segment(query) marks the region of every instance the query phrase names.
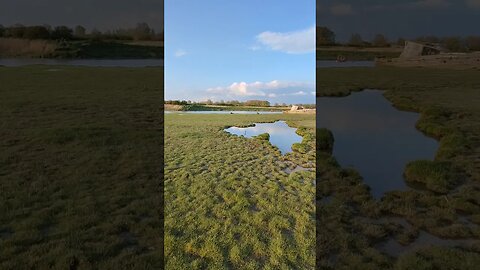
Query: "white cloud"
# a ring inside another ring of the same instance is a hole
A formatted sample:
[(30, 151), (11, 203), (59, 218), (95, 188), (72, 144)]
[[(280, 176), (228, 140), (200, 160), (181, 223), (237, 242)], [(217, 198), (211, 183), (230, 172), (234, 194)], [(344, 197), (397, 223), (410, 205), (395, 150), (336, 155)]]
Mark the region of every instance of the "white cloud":
[(178, 49), (175, 53), (175, 57), (181, 57), (186, 55), (187, 53), (186, 51), (182, 49)]
[(303, 91), (300, 91), (293, 93), (290, 95), (297, 96), (303, 96), (307, 95), (307, 93)]
[[(281, 96), (284, 94), (268, 93), (271, 91), (294, 88), (312, 88), (312, 86), (308, 84), (304, 83), (292, 82), (284, 82), (275, 80), (268, 82), (259, 82), (259, 81), (250, 83), (244, 82), (233, 82), (230, 86), (224, 87), (216, 87), (207, 89), (207, 92), (211, 94), (219, 94), (229, 96), (238, 96), (242, 97), (253, 96), (261, 96), (274, 97)], [(296, 95), (306, 95), (306, 93), (302, 91), (293, 93)]]
[(354, 9), (353, 11), (352, 5), (348, 4), (336, 4), (330, 7), (330, 12), (334, 15), (341, 16), (346, 15), (350, 15), (354, 14)]
[(257, 45), (254, 45), (248, 48), (253, 51), (257, 51), (261, 49), (261, 47)]
[(466, 0), (467, 7), (468, 6), (474, 8), (480, 8), (480, 0)]
[(264, 46), (272, 50), (277, 51), (293, 54), (298, 54), (314, 52), (315, 50), (315, 27), (313, 26), (307, 29), (291, 32), (271, 32), (269, 31), (263, 32), (256, 36), (257, 41)]

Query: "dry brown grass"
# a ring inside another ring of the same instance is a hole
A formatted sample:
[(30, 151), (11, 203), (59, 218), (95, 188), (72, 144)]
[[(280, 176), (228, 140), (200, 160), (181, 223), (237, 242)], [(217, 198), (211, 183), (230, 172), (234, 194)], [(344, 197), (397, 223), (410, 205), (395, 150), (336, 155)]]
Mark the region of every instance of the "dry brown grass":
[(176, 105), (168, 104), (163, 105), (165, 106), (165, 110), (168, 111), (179, 111), (183, 109), (183, 106), (181, 105)]
[(0, 57), (45, 57), (53, 53), (56, 49), (57, 45), (54, 41), (40, 40), (32, 40), (9, 38), (0, 38)]

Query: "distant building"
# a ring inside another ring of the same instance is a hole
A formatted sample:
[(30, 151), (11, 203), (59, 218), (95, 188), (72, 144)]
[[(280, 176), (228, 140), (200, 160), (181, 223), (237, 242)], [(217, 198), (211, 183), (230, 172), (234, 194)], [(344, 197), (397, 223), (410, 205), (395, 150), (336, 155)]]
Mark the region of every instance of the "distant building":
[(406, 41), (404, 49), (399, 58), (376, 58), (375, 65), (378, 66), (414, 67), (446, 68), (457, 69), (468, 69), (475, 68), (480, 69), (480, 52), (470, 53), (450, 53), (438, 44), (413, 42), (414, 41)]
[(309, 109), (302, 107), (304, 106), (299, 106), (293, 105), (289, 111), (285, 111), (285, 113), (301, 113), (314, 114), (316, 111), (316, 109)]
[(291, 111), (297, 111), (301, 109), (304, 109), (299, 107), (300, 106), (295, 106), (295, 105), (291, 107)]
[(410, 41), (406, 41), (406, 43), (403, 51), (400, 56), (400, 58), (406, 59), (413, 58), (418, 58), (422, 56), (435, 55), (437, 55), (445, 51), (441, 46), (437, 44), (427, 43), (422, 43)]

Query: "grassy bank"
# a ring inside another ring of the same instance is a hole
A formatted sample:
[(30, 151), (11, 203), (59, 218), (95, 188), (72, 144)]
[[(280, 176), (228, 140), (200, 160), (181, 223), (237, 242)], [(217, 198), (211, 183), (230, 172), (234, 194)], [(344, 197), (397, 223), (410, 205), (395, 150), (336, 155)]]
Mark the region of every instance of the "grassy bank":
[[(165, 234), (166, 268), (171, 269), (314, 269), (315, 257), (314, 227), (315, 223), (314, 208), (314, 171), (306, 171), (287, 174), (284, 170), (298, 166), (314, 168), (315, 155), (314, 116), (306, 115), (185, 115), (171, 114), (165, 116)], [(228, 134), (222, 130), (229, 126), (247, 126), (256, 122), (271, 122), (280, 119), (287, 120), (288, 124), (299, 128), (298, 132), (304, 138), (300, 146), (302, 152), (295, 152), (282, 156), (278, 149), (262, 138), (248, 139)]]
[[(344, 96), (351, 92), (368, 88), (385, 90), (385, 96), (399, 109), (421, 112), (421, 117), (416, 127), (426, 134), (440, 140), (440, 146), (434, 162), (417, 161), (408, 165), (406, 172), (407, 181), (423, 184), (414, 186), (408, 191), (394, 191), (387, 193), (381, 201), (373, 200), (367, 187), (356, 172), (340, 168), (329, 154), (320, 155), (317, 169), (322, 180), (317, 184), (317, 208), (320, 226), (317, 235), (319, 264), (326, 267), (331, 266), (408, 269), (415, 265), (425, 269), (474, 269), (480, 261), (480, 187), (480, 74), (478, 70), (446, 70), (387, 68), (335, 68), (317, 70), (318, 96)], [(389, 256), (386, 250), (382, 250), (382, 244), (391, 239), (404, 246), (413, 245), (422, 231), (428, 232), (439, 238), (458, 240), (451, 246), (423, 247), (421, 251), (402, 254), (398, 258)], [(462, 248), (454, 248), (455, 244)]]
[(140, 43), (128, 42), (106, 41), (85, 40), (75, 41), (70, 41), (62, 43), (56, 41), (16, 39), (8, 38), (0, 38), (0, 57), (9, 58), (19, 57), (42, 58), (67, 58), (100, 59), (104, 58), (113, 59), (126, 59), (130, 58), (143, 59), (147, 58), (160, 59), (164, 57), (163, 46), (157, 43)]
[(163, 264), (161, 205), (161, 189), (159, 180), (162, 161), (161, 101), (163, 97), (163, 70), (156, 68), (131, 69), (125, 68), (89, 68), (42, 66), (10, 68), (0, 67), (0, 127), (0, 269), (120, 269), (124, 268), (157, 269)]
[(338, 56), (344, 56), (349, 61), (372, 61), (378, 57), (395, 58), (400, 56), (402, 49), (389, 47), (385, 48), (365, 48), (349, 47), (336, 46), (332, 47), (318, 47), (316, 51), (316, 60), (336, 60)]
[(177, 105), (165, 104), (165, 110), (172, 111), (280, 111), (289, 110), (289, 107), (267, 107), (245, 106), (231, 106), (209, 105), (201, 105), (197, 104), (181, 105)]

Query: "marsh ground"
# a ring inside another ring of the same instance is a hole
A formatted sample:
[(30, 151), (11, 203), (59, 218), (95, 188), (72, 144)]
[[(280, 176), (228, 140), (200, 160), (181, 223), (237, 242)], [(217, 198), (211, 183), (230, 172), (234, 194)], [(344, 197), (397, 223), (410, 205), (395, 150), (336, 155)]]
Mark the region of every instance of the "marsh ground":
[(162, 158), (162, 132), (163, 68), (105, 68), (50, 66), (27, 66), (16, 68), (0, 67), (0, 269), (150, 269), (157, 269), (163, 265), (163, 245), (161, 212), (162, 204), (160, 181)]
[[(325, 268), (355, 269), (475, 269), (480, 262), (480, 93), (480, 72), (477, 68), (467, 71), (413, 68), (329, 68), (317, 70), (317, 96), (344, 96), (363, 89), (376, 89), (385, 90), (384, 95), (399, 109), (420, 112), (421, 116), (416, 128), (439, 141), (440, 147), (433, 162), (414, 161), (406, 167), (406, 179), (411, 185), (411, 190), (389, 192), (379, 201), (373, 199), (361, 176), (354, 171), (341, 168), (329, 152), (317, 154), (317, 170), (319, 178), (317, 182), (317, 266)], [(426, 231), (439, 239), (447, 239), (452, 241), (431, 240), (433, 245), (418, 245), (417, 241)], [(392, 250), (385, 249), (385, 244), (392, 240), (397, 242), (401, 249), (392, 256)]]
[[(315, 185), (315, 117), (310, 115), (217, 115), (170, 114), (165, 116), (165, 242), (166, 268), (171, 269), (314, 269), (315, 259)], [(245, 126), (260, 122), (272, 122), (276, 120), (286, 120), (290, 126), (298, 127), (297, 133), (303, 136), (303, 142), (296, 147), (298, 151), (282, 156), (278, 149), (262, 138), (250, 139), (229, 134), (223, 130), (229, 126)], [(294, 168), (298, 165), (311, 168), (311, 171), (302, 171), (289, 174), (287, 168)]]
[(339, 55), (344, 56), (347, 60), (352, 61), (372, 61), (376, 58), (379, 57), (394, 58), (399, 57), (404, 48), (400, 47), (375, 47), (369, 48), (342, 46), (321, 46), (316, 48), (316, 60), (336, 60)]

